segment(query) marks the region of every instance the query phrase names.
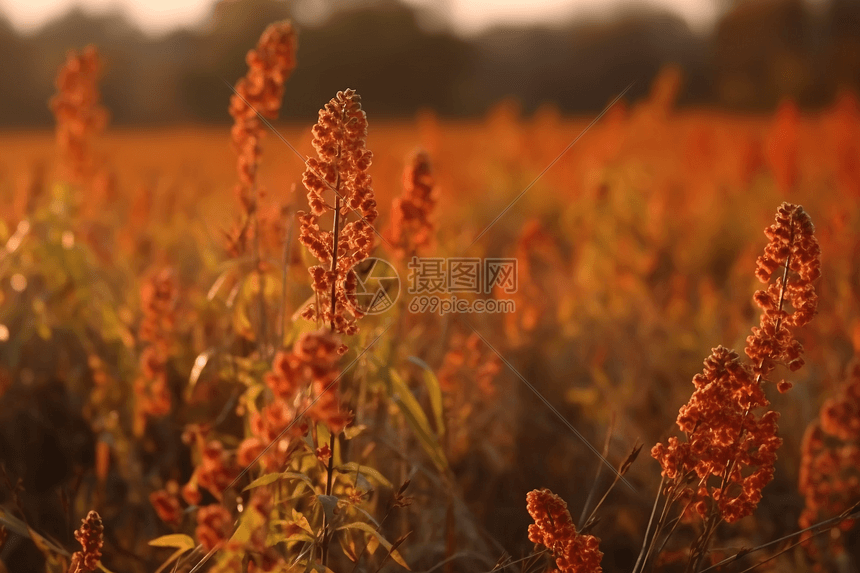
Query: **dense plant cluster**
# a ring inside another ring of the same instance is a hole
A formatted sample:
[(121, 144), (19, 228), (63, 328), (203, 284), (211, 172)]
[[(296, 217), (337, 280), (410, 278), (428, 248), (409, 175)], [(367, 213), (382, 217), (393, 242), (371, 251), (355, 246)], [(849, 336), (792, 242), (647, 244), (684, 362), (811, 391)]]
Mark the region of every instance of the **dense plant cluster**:
[[(0, 163), (0, 186), (11, 198), (0, 222), (0, 456), (4, 481), (0, 517), (0, 559), (8, 571), (92, 572), (515, 571), (570, 573), (739, 570), (771, 561), (794, 570), (831, 571), (857, 560), (859, 375), (852, 362), (860, 344), (860, 210), (854, 207), (860, 181), (850, 157), (860, 141), (860, 114), (850, 93), (820, 117), (806, 117), (789, 101), (770, 119), (749, 120), (674, 110), (682, 79), (676, 67), (661, 74), (647, 99), (630, 107), (620, 99), (566, 156), (557, 155), (587, 124), (546, 107), (525, 121), (512, 101), (501, 101), (480, 126), (445, 122), (426, 111), (413, 123), (377, 126), (354, 89), (342, 89), (321, 106), (315, 126), (285, 126), (283, 139), (264, 136), (280, 113), (292, 70), (301, 65), (300, 36), (290, 22), (276, 22), (265, 29), (226, 105), (234, 121), (232, 133), (171, 132), (164, 140), (110, 140), (97, 89), (102, 62), (94, 48), (70, 53), (57, 78), (57, 141), (33, 143), (30, 153), (60, 151), (60, 163)], [(514, 313), (416, 311), (410, 303), (420, 294), (455, 295), (464, 303), (512, 301)], [(473, 269), (454, 278), (445, 265)], [(508, 264), (504, 282), (491, 264)], [(637, 458), (647, 443), (652, 457)]]

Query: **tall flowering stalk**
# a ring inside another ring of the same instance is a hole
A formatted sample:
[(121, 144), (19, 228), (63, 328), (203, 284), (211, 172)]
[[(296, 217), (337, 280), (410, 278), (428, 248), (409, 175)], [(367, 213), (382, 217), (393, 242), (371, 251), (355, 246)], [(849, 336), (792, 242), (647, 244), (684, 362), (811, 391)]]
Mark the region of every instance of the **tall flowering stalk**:
[(91, 573), (97, 570), (102, 555), (104, 528), (101, 518), (96, 511), (90, 511), (82, 521), (81, 527), (74, 532), (75, 539), (81, 544), (82, 550), (75, 552), (72, 556), (70, 567), (67, 573)]
[(260, 411), (252, 414), (250, 422), (251, 435), (239, 446), (238, 459), (240, 465), (247, 466), (262, 452), (268, 444), (274, 444), (260, 460), (267, 471), (280, 471), (287, 462), (290, 439), (307, 433), (307, 424), (294, 424), (292, 433), (281, 435), (295, 420), (296, 412), (305, 411), (311, 421), (324, 423), (336, 435), (351, 421), (351, 415), (340, 405), (335, 393), (326, 390), (339, 374), (338, 361), (340, 344), (336, 336), (325, 330), (301, 334), (290, 352), (282, 351), (275, 356), (272, 369), (264, 378), (275, 399)]
[[(819, 418), (809, 425), (804, 435), (801, 447), (802, 456), (799, 479), (799, 492), (805, 496), (805, 506), (799, 521), (801, 528), (808, 528), (822, 520), (832, 518), (853, 506), (860, 498), (860, 364), (855, 364), (847, 381), (834, 396), (825, 401), (820, 410)], [(844, 550), (842, 537), (832, 535), (818, 544), (811, 542), (812, 533), (807, 531), (806, 549), (814, 559), (823, 560), (829, 555), (836, 555)], [(844, 532), (853, 527), (855, 520), (845, 520), (839, 526)], [(823, 553), (821, 543), (830, 545)]]
[(168, 268), (149, 279), (141, 288), (142, 309), (144, 316), (139, 332), (139, 339), (146, 344), (140, 358), (140, 375), (134, 383), (135, 402), (135, 435), (142, 435), (148, 418), (162, 416), (169, 413), (172, 401), (168, 383), (167, 365), (170, 352), (171, 340), (176, 324), (176, 311), (178, 296), (178, 285), (174, 272)]
[[(374, 244), (374, 231), (372, 224), (378, 216), (369, 170), (373, 154), (366, 148), (367, 120), (360, 103), (360, 97), (354, 90), (348, 89), (338, 93), (319, 113), (319, 120), (313, 128), (313, 145), (318, 154), (318, 158), (309, 158), (303, 179), (311, 211), (299, 213), (301, 228), (300, 240), (318, 260), (320, 264), (310, 268), (317, 303), (309, 305), (303, 314), (304, 318), (328, 324), (333, 332), (351, 335), (357, 332), (356, 320), (364, 315), (357, 309), (355, 293), (357, 282), (353, 267), (369, 256)], [(322, 230), (319, 224), (320, 218), (329, 213), (333, 216), (333, 231)], [(358, 220), (348, 221), (348, 215), (354, 212)]]
[(557, 568), (553, 573), (602, 573), (601, 561), (603, 553), (599, 551), (599, 537), (578, 533), (567, 508), (566, 502), (546, 488), (539, 490), (533, 490), (527, 494), (527, 510), (535, 523), (529, 526), (528, 531), (529, 540), (538, 545), (544, 546), (551, 554), (555, 561)]
[[(779, 363), (794, 371), (802, 366), (802, 345), (794, 338), (792, 329), (807, 324), (816, 313), (817, 297), (812, 283), (820, 276), (819, 247), (809, 215), (800, 206), (783, 203), (778, 210), (775, 223), (764, 231), (770, 241), (757, 262), (756, 276), (768, 287), (755, 293), (754, 301), (762, 310), (760, 324), (747, 339), (746, 353), (753, 363), (744, 363), (736, 353), (722, 347), (715, 348), (705, 362), (705, 370), (693, 378), (695, 389), (689, 402), (680, 409), (677, 424), (687, 440), (670, 437), (666, 444), (658, 443), (652, 449), (652, 456), (661, 464), (667, 502), (658, 522), (657, 533), (665, 522), (671, 502), (682, 501), (704, 519), (704, 530), (692, 548), (687, 571), (696, 570), (706, 556), (710, 539), (720, 522), (731, 523), (753, 513), (762, 496), (762, 490), (773, 478), (776, 452), (782, 441), (777, 435), (778, 412), (766, 410), (769, 405), (762, 386)], [(780, 392), (786, 392), (792, 385), (782, 380), (776, 384)], [(781, 276), (773, 277), (781, 269)]]
[(395, 250), (395, 255), (400, 259), (408, 258), (429, 247), (432, 242), (434, 227), (431, 216), (437, 202), (435, 181), (432, 171), (428, 154), (423, 151), (415, 151), (411, 157), (403, 175), (403, 194), (393, 200), (389, 233), (389, 241)]
[(246, 76), (238, 81), (230, 101), (229, 112), (233, 118), (232, 139), (237, 155), (237, 169), (239, 181), (234, 189), (243, 213), (249, 218), (229, 236), (231, 253), (237, 256), (247, 253), (250, 247), (251, 230), (250, 221), (257, 211), (258, 191), (256, 187), (257, 170), (261, 155), (260, 142), (266, 129), (258, 114), (268, 119), (276, 119), (281, 106), (285, 83), (295, 66), (296, 34), (289, 20), (269, 25), (261, 36), (256, 48), (249, 51), (245, 59), (249, 68)]
[(98, 84), (103, 68), (102, 61), (96, 48), (90, 45), (80, 52), (70, 50), (56, 78), (57, 93), (50, 101), (49, 105), (56, 119), (56, 137), (67, 174), (74, 182), (81, 183), (92, 174), (94, 168), (90, 145), (90, 138), (106, 126), (108, 114), (101, 104)]

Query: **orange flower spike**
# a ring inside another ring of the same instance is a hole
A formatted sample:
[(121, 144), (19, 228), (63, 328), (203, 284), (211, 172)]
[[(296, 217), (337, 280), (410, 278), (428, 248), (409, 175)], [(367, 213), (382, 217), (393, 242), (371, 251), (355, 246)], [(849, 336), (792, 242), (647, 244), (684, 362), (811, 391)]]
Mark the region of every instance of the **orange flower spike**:
[(73, 573), (90, 573), (96, 571), (102, 555), (104, 529), (102, 521), (97, 511), (90, 511), (82, 521), (81, 527), (74, 532), (75, 539), (81, 544), (82, 549), (73, 554), (69, 571)]
[[(366, 148), (367, 120), (356, 91), (348, 89), (337, 94), (319, 113), (318, 123), (313, 127), (313, 145), (319, 157), (308, 159), (303, 178), (311, 213), (298, 212), (301, 227), (299, 240), (321, 263), (309, 269), (318, 302), (308, 306), (303, 315), (307, 320), (320, 321), (330, 326), (334, 332), (350, 335), (357, 333), (356, 320), (364, 315), (356, 308), (355, 292), (357, 280), (352, 268), (370, 255), (375, 239), (372, 224), (378, 216), (369, 169), (373, 154)], [(320, 216), (332, 211), (335, 222), (331, 232), (322, 230), (319, 225)], [(346, 222), (350, 212), (355, 212), (357, 220)]]
[(56, 119), (56, 138), (69, 175), (75, 182), (80, 182), (92, 173), (93, 167), (89, 144), (91, 136), (102, 130), (107, 122), (107, 112), (100, 104), (98, 81), (102, 72), (102, 61), (95, 46), (89, 46), (79, 53), (73, 50), (69, 51), (65, 62), (58, 73), (56, 80), (57, 93), (50, 101), (49, 105)]
[[(816, 315), (818, 298), (812, 283), (820, 276), (820, 249), (810, 217), (801, 206), (783, 203), (778, 210), (775, 223), (766, 229), (765, 233), (770, 241), (757, 261), (756, 276), (764, 283), (768, 283), (767, 289), (756, 291), (754, 301), (763, 311), (759, 327), (753, 327), (751, 335), (747, 339), (746, 353), (754, 362), (753, 368), (759, 380), (763, 379), (781, 362), (786, 363), (793, 372), (804, 364), (802, 357), (803, 346), (792, 335), (790, 327), (805, 326)], [(779, 384), (779, 390), (784, 393), (791, 385), (784, 382)], [(773, 275), (781, 268), (783, 274), (771, 282)], [(790, 312), (785, 310), (786, 302), (794, 309)]]
[(407, 258), (430, 246), (434, 227), (430, 219), (436, 204), (435, 185), (428, 154), (422, 151), (417, 151), (412, 156), (404, 172), (403, 179), (404, 192), (402, 196), (394, 199), (392, 205), (389, 239), (395, 250), (395, 254), (400, 258)]
[(230, 101), (229, 112), (234, 119), (232, 131), (233, 144), (238, 154), (237, 167), (240, 181), (236, 191), (245, 212), (249, 212), (253, 202), (251, 192), (256, 181), (256, 172), (261, 153), (259, 144), (264, 132), (264, 126), (258, 117), (257, 113), (268, 119), (277, 118), (283, 96), (285, 82), (295, 67), (296, 35), (289, 21), (272, 23), (263, 33), (255, 49), (249, 51), (246, 58), (249, 69), (245, 77), (238, 81)]
[(533, 490), (527, 494), (527, 509), (535, 523), (529, 526), (529, 540), (536, 544), (544, 546), (551, 551), (560, 573), (602, 573), (601, 562), (603, 554), (599, 550), (599, 539), (591, 535), (584, 535), (577, 533), (565, 501), (546, 488), (539, 490)]

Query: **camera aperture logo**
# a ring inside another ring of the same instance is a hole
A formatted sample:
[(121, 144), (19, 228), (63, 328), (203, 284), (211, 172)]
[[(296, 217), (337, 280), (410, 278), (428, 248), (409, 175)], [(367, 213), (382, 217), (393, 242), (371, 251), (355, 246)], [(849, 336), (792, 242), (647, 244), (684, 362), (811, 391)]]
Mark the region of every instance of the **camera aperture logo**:
[(511, 313), (515, 311), (515, 300), (502, 298), (475, 298), (471, 300), (458, 295), (492, 295), (496, 297), (514, 294), (517, 290), (518, 283), (517, 270), (517, 260), (513, 258), (440, 258), (413, 257), (408, 266), (410, 272), (408, 293), (415, 295), (408, 306), (409, 310), (414, 313), (432, 312), (442, 314), (453, 313)]
[(351, 269), (356, 273), (357, 283), (355, 295), (356, 300), (355, 309), (366, 315), (381, 314), (389, 310), (395, 303), (399, 297), (401, 288), (400, 278), (394, 267), (385, 260), (373, 257), (368, 257)]

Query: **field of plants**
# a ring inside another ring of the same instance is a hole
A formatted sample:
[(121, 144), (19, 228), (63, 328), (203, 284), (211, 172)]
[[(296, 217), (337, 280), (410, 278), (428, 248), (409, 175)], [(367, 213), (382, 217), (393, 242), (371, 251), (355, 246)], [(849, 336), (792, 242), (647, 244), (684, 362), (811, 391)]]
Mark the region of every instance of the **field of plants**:
[(515, 101), (502, 99), (483, 119), (453, 121), (422, 111), (411, 121), (377, 121), (362, 110), (360, 95), (346, 86), (303, 124), (276, 121), (291, 72), (302, 64), (301, 38), (288, 22), (273, 23), (247, 55), (248, 75), (223, 89), (233, 127), (113, 129), (98, 92), (103, 63), (95, 46), (70, 52), (56, 79), (55, 132), (0, 132), (0, 572), (261, 572), (627, 572), (856, 571), (860, 562), (860, 457), (860, 103), (847, 90), (822, 112), (804, 112), (788, 100), (770, 117), (675, 108), (683, 74), (667, 66), (642, 101), (612, 100), (598, 119), (564, 117), (550, 104), (525, 117)]

